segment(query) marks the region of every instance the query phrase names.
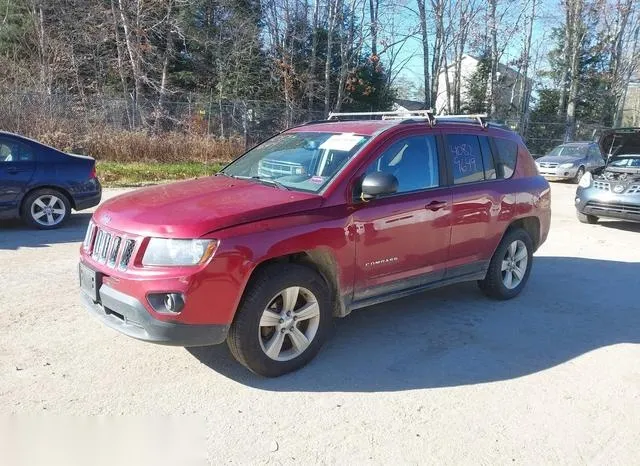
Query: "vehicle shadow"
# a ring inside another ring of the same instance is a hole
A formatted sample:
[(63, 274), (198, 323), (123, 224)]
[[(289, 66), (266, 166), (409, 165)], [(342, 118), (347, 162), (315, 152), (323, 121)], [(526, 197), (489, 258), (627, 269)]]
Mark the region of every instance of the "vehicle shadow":
[(628, 221), (616, 221), (602, 220), (598, 222), (598, 225), (608, 228), (632, 232), (640, 232), (640, 223)]
[(336, 320), (335, 331), (315, 360), (299, 371), (276, 379), (266, 379), (253, 375), (232, 359), (225, 345), (206, 348), (191, 348), (190, 352), (204, 364), (227, 377), (246, 385), (269, 391), (356, 391), (361, 392), (394, 391), (475, 384), (512, 379), (548, 369), (599, 348), (620, 343), (640, 343), (640, 314), (634, 288), (640, 268), (636, 263), (566, 257), (536, 257), (532, 274), (526, 289), (517, 299), (504, 302), (492, 301), (482, 296), (473, 283), (454, 286), (355, 311), (345, 319)]
[(57, 229), (51, 230), (40, 230), (27, 226), (18, 220), (0, 221), (0, 250), (15, 250), (25, 247), (47, 247), (53, 244), (79, 242), (83, 240), (92, 214), (84, 212), (82, 213), (74, 213), (64, 225)]

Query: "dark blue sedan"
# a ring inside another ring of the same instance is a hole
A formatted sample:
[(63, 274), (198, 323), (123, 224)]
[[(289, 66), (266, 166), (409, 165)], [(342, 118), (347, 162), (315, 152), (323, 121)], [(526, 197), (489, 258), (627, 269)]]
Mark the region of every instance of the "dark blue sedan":
[(51, 229), (59, 227), (69, 218), (72, 209), (77, 211), (93, 207), (100, 202), (102, 188), (96, 176), (95, 159), (86, 156), (67, 154), (33, 140), (13, 134), (0, 131), (0, 219), (21, 218), (29, 225), (42, 229)]

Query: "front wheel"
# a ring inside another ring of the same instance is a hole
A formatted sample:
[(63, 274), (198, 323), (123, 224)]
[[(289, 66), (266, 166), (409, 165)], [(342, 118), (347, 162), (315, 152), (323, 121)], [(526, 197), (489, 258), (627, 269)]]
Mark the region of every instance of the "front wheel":
[(491, 260), (485, 279), (478, 282), (480, 289), (488, 296), (495, 299), (504, 300), (511, 299), (520, 293), (528, 280), (533, 260), (533, 243), (528, 233), (522, 229), (515, 229), (506, 234), (496, 250)]
[(326, 283), (322, 277), (310, 268), (296, 264), (285, 264), (266, 267), (253, 279), (244, 297), (229, 331), (227, 342), (231, 352), (238, 361), (254, 373), (269, 377), (276, 377), (298, 369), (305, 365), (318, 353), (330, 329), (332, 314), (330, 294)]

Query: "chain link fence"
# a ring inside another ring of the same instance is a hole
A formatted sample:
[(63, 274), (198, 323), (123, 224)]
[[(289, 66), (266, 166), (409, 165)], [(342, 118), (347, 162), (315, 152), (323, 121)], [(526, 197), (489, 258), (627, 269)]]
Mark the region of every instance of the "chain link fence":
[(61, 132), (74, 134), (79, 138), (93, 131), (145, 131), (155, 134), (178, 132), (223, 139), (239, 138), (249, 146), (289, 127), (311, 120), (324, 119), (324, 111), (288, 107), (282, 103), (251, 100), (220, 100), (197, 94), (185, 95), (179, 100), (168, 99), (160, 105), (157, 101), (146, 99), (138, 100), (99, 96), (84, 96), (62, 94), (21, 93), (1, 92), (0, 97), (0, 129), (37, 137), (43, 134)]
[(603, 130), (610, 128), (600, 123), (596, 123), (577, 121), (576, 124), (575, 136), (572, 141), (567, 141), (565, 137), (567, 126), (565, 121), (528, 121), (525, 132), (520, 127), (520, 122), (517, 120), (507, 120), (502, 123), (522, 135), (528, 148), (534, 157), (542, 156), (558, 145), (568, 142), (589, 141), (596, 141)]
[[(82, 147), (88, 138), (101, 133), (144, 132), (159, 136), (169, 133), (176, 133), (219, 140), (236, 140), (239, 146), (249, 147), (288, 127), (312, 120), (320, 120), (326, 118), (323, 111), (287, 107), (283, 103), (252, 100), (222, 100), (199, 94), (182, 95), (179, 99), (168, 98), (161, 106), (156, 100), (144, 99), (135, 102), (131, 99), (103, 96), (83, 96), (63, 94), (22, 93), (2, 92), (0, 96), (0, 130), (10, 131), (41, 139), (67, 150)], [(565, 142), (566, 125), (564, 121), (529, 121), (525, 132), (521, 131), (519, 120), (506, 120), (501, 123), (522, 134), (533, 156), (543, 155), (556, 146)], [(576, 141), (588, 141), (596, 139), (607, 126), (597, 123), (579, 121), (576, 125)]]

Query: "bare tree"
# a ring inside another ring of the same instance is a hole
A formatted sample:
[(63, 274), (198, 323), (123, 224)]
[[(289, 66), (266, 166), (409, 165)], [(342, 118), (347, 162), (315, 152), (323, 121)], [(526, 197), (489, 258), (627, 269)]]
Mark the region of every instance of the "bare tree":
[(568, 18), (570, 21), (567, 27), (570, 31), (570, 47), (568, 48), (569, 68), (569, 84), (567, 101), (565, 141), (571, 141), (575, 139), (576, 123), (576, 110), (579, 86), (580, 82), (580, 64), (581, 54), (586, 33), (586, 29), (583, 18), (584, 0), (566, 0), (566, 6), (569, 11)]

